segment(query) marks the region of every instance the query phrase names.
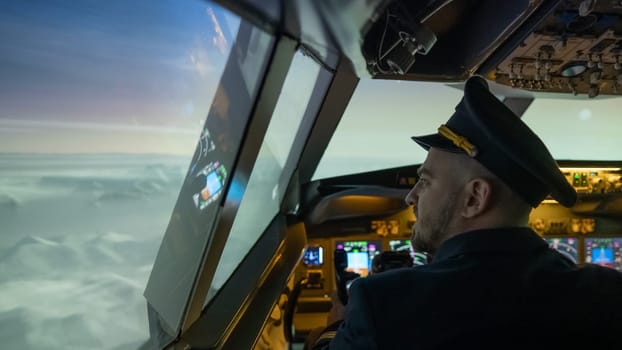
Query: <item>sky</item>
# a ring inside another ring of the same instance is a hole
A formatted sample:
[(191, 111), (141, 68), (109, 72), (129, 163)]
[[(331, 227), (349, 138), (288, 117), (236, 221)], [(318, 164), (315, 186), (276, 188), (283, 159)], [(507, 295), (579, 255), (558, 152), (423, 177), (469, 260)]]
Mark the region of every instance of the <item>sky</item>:
[(206, 1), (145, 1), (4, 0), (0, 4), (0, 152), (102, 153), (186, 153), (194, 148), (240, 22), (229, 14)]

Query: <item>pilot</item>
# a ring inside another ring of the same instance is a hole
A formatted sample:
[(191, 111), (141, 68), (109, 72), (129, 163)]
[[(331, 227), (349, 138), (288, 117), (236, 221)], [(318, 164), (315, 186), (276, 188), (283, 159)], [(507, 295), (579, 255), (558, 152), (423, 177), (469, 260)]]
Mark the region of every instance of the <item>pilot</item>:
[(572, 207), (577, 199), (576, 193), (559, 170), (555, 161), (539, 137), (489, 91), (486, 80), (473, 76), (466, 82), (463, 98), (446, 124), (440, 126), (437, 133), (412, 138), (429, 153), (418, 171), (420, 178), (406, 198), (417, 218), (411, 239), (415, 251), (427, 251), (434, 259), (427, 265), (391, 271), (356, 280), (350, 288), (349, 301), (343, 312), (318, 338), (313, 349), (502, 349), (619, 347), (622, 341), (622, 274), (615, 270), (593, 265), (578, 267), (553, 249), (527, 226), (530, 211), (549, 195), (565, 207)]

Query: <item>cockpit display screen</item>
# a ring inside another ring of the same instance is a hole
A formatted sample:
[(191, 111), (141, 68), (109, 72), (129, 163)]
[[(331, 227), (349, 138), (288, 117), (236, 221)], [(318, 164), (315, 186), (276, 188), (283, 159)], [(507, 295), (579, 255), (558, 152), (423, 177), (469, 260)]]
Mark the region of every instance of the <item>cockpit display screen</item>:
[(347, 252), (348, 264), (346, 271), (354, 272), (357, 273), (363, 277), (367, 276), (371, 270), (373, 257), (381, 252), (381, 241), (338, 241), (336, 244), (336, 249), (342, 249)]
[(414, 253), (414, 252), (411, 245), (409, 240), (393, 240), (389, 241), (390, 250), (393, 251), (408, 251), (411, 255), (411, 257)]
[(218, 199), (227, 177), (227, 172), (224, 166), (217, 161), (210, 163), (199, 171), (198, 171), (193, 180), (193, 190), (195, 193), (191, 196), (195, 207), (200, 210), (204, 210), (209, 205)]
[(310, 246), (305, 249), (303, 257), (303, 263), (307, 266), (323, 266), (323, 246)]
[(578, 239), (571, 237), (566, 237), (562, 238), (547, 238), (545, 239), (549, 245), (549, 247), (553, 248), (576, 264), (578, 261)]
[(586, 263), (591, 263), (613, 268), (619, 271), (622, 271), (622, 238), (585, 238), (585, 257)]
[(426, 264), (428, 259), (427, 255), (421, 252), (416, 252), (412, 247), (410, 240), (389, 240), (390, 251), (408, 251), (411, 256), (413, 260), (414, 265), (422, 265)]

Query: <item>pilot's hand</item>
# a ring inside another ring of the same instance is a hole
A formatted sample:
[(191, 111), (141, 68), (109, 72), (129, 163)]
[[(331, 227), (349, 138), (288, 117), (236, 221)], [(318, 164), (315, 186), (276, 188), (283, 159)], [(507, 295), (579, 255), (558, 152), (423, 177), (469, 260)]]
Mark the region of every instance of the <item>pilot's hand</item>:
[(327, 324), (329, 325), (341, 320), (345, 319), (345, 306), (341, 302), (338, 296), (337, 292), (333, 292), (331, 296), (332, 304), (331, 310), (329, 312), (327, 319)]

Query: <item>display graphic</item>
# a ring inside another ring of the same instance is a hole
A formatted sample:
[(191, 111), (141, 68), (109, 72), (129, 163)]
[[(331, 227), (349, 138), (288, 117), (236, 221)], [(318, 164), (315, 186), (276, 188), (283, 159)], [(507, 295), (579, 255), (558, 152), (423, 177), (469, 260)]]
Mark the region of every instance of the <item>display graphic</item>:
[(585, 238), (585, 257), (586, 263), (591, 263), (613, 268), (619, 271), (622, 271), (622, 238)]
[(578, 263), (578, 239), (571, 237), (567, 238), (547, 238), (545, 239), (551, 248), (556, 250), (569, 259), (574, 263)]
[(423, 253), (419, 252), (415, 252), (411, 244), (410, 240), (389, 240), (390, 251), (408, 251), (413, 259), (413, 260), (415, 266), (427, 264), (427, 255)]
[(211, 137), (209, 130), (206, 127), (202, 132), (199, 141), (199, 148), (202, 158), (206, 156), (208, 152), (212, 151), (215, 149), (215, 145)]
[(323, 266), (323, 247), (319, 246), (310, 246), (305, 249), (303, 257), (303, 263), (307, 266)]
[(220, 196), (227, 177), (227, 172), (225, 167), (220, 162), (216, 161), (217, 162), (210, 163), (201, 170), (194, 176), (193, 187), (196, 192), (192, 195), (192, 199), (195, 206), (198, 210), (203, 210), (210, 204), (217, 200)]
[(347, 254), (348, 263), (345, 270), (349, 272), (354, 272), (364, 277), (368, 275), (371, 270), (373, 257), (380, 253), (381, 243), (380, 241), (342, 241), (340, 242), (336, 242), (336, 250), (344, 250)]
[(381, 237), (384, 237), (390, 234), (393, 235), (398, 235), (400, 226), (398, 220), (372, 220), (371, 223), (371, 230)]
[(189, 174), (193, 174), (198, 166), (203, 163), (207, 158), (208, 154), (216, 149), (214, 141), (213, 141), (209, 130), (207, 127), (202, 130), (194, 157), (189, 168)]

